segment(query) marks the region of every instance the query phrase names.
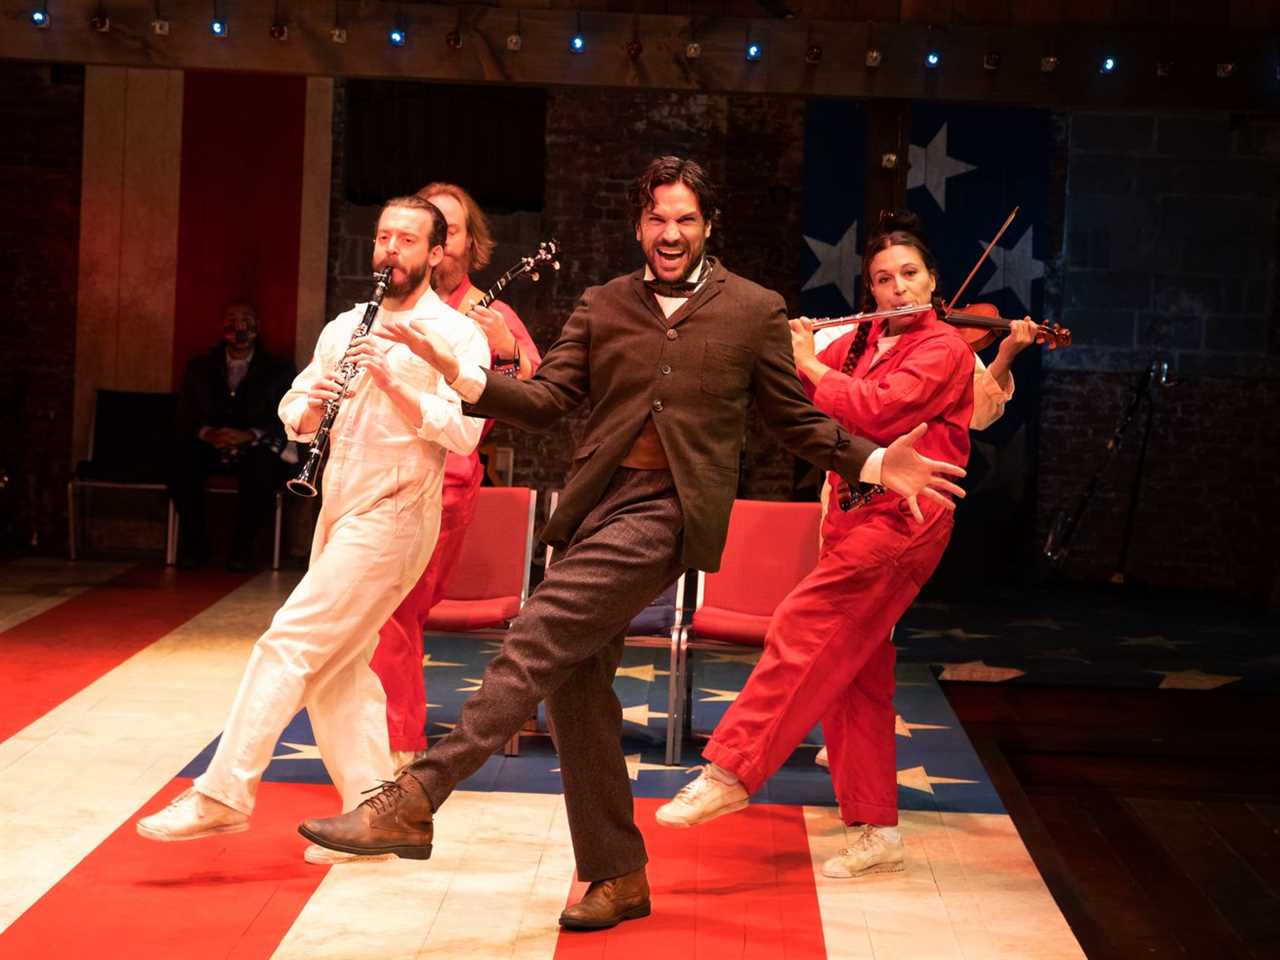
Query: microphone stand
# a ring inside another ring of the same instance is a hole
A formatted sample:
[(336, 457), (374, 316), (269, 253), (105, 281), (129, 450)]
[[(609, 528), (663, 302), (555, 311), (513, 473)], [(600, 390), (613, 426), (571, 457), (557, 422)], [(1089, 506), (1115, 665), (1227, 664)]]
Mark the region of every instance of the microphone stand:
[(1135, 473), (1132, 481), (1118, 568), (1111, 578), (1112, 583), (1123, 584), (1134, 530), (1136, 514), (1153, 420), (1154, 405), (1151, 393), (1153, 384), (1163, 387), (1176, 386), (1176, 380), (1170, 378), (1167, 361), (1153, 360), (1138, 376), (1130, 396), (1106, 445), (1104, 457), (1070, 511), (1058, 511), (1043, 549), (1043, 556), (1055, 566), (1060, 566), (1070, 552), (1070, 546), (1083, 514), (1094, 496), (1104, 474), (1121, 449), (1125, 435), (1141, 408), (1145, 405), (1146, 419)]

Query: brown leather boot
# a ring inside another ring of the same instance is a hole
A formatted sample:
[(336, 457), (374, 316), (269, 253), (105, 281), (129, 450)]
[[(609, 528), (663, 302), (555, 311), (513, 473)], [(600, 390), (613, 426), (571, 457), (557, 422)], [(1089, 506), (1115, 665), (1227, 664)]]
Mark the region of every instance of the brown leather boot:
[(332, 850), (359, 855), (393, 854), (402, 858), (425, 860), (430, 858), (433, 838), (432, 805), (419, 781), (412, 774), (404, 773), (394, 782), (384, 781), (376, 793), (353, 810), (338, 817), (308, 819), (299, 828), (299, 832), (310, 841)]
[(569, 930), (595, 930), (611, 928), (623, 921), (645, 917), (651, 914), (650, 894), (644, 867), (635, 871), (605, 880), (592, 882), (582, 900), (563, 911), (559, 919), (560, 925)]

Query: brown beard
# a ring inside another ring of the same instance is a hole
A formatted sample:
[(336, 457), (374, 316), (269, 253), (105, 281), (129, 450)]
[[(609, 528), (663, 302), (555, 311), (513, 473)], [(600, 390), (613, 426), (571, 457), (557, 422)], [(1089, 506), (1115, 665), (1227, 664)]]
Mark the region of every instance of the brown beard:
[(446, 256), (435, 269), (432, 278), (432, 287), (446, 297), (454, 292), (466, 277), (468, 272), (459, 261), (454, 258)]
[(425, 263), (407, 271), (405, 281), (397, 283), (393, 281), (387, 284), (386, 295), (394, 298), (400, 298), (406, 296), (417, 289), (427, 275), (428, 269)]

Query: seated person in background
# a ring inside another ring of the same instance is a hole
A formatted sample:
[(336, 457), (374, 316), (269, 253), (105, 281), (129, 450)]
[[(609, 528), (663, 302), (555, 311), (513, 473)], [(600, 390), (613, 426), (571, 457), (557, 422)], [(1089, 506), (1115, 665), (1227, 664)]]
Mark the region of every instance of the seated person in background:
[(178, 566), (191, 569), (208, 561), (210, 552), (205, 513), (205, 485), (212, 474), (229, 474), (238, 477), (238, 494), (233, 539), (227, 565), (231, 570), (248, 570), (255, 536), (270, 515), (273, 496), (282, 479), (284, 465), (279, 457), (286, 439), (275, 411), (295, 372), (291, 363), (273, 356), (256, 345), (258, 326), (253, 306), (244, 301), (234, 301), (225, 306), (223, 339), (205, 354), (192, 359), (185, 370), (178, 407), (178, 441), (168, 488), (180, 518)]

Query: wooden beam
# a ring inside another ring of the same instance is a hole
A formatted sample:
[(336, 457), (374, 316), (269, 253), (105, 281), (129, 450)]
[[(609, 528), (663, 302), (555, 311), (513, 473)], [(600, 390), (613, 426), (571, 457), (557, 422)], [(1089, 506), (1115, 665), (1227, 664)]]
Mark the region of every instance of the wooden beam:
[[(110, 32), (98, 34), (87, 25), (98, 0), (71, 0), (58, 4), (49, 30), (31, 28), (28, 4), (1, 0), (0, 57), (127, 66), (397, 78), (463, 83), (600, 86), (791, 95), (936, 99), (1104, 108), (1164, 106), (1267, 110), (1280, 102), (1276, 53), (1268, 37), (1258, 31), (1172, 32), (1162, 28), (1060, 30), (1056, 26), (958, 25), (931, 29), (925, 24), (689, 17), (543, 9), (520, 10), (521, 50), (508, 51), (506, 39), (516, 28), (516, 10), (500, 6), (353, 5), (344, 44), (329, 39), (335, 23), (332, 1), (304, 0), (292, 4), (288, 39), (270, 38), (271, 8), (266, 4), (235, 4), (224, 40), (209, 33), (207, 4), (174, 3), (168, 36), (156, 36), (149, 27), (155, 8), (139, 0), (113, 2)], [(1100, 81), (1096, 65), (1105, 51), (1118, 57), (1122, 69)], [(1213, 61), (1229, 57), (1238, 65), (1231, 81), (1216, 81)], [(926, 49), (936, 46), (944, 54), (941, 69), (928, 72), (921, 63)], [(760, 62), (747, 63), (743, 51), (748, 35), (764, 47)], [(568, 39), (580, 23), (587, 40), (583, 54), (570, 53)], [(394, 21), (408, 33), (404, 47), (392, 47), (386, 36)], [(1163, 59), (1176, 61), (1178, 68), (1167, 80), (1156, 79), (1155, 63)], [(872, 44), (884, 53), (880, 68), (865, 67), (865, 50)], [(1040, 57), (1051, 52), (1060, 59), (1056, 74), (1041, 74)], [(985, 71), (981, 58), (987, 50), (1001, 53), (1000, 70)], [(463, 40), (460, 50), (447, 47), (444, 36), (457, 27)], [(804, 54), (812, 43), (822, 47), (821, 61), (807, 65)], [(684, 55), (688, 41), (701, 44), (701, 57), (691, 60)], [(640, 40), (644, 51), (632, 59), (625, 50), (632, 39)]]

